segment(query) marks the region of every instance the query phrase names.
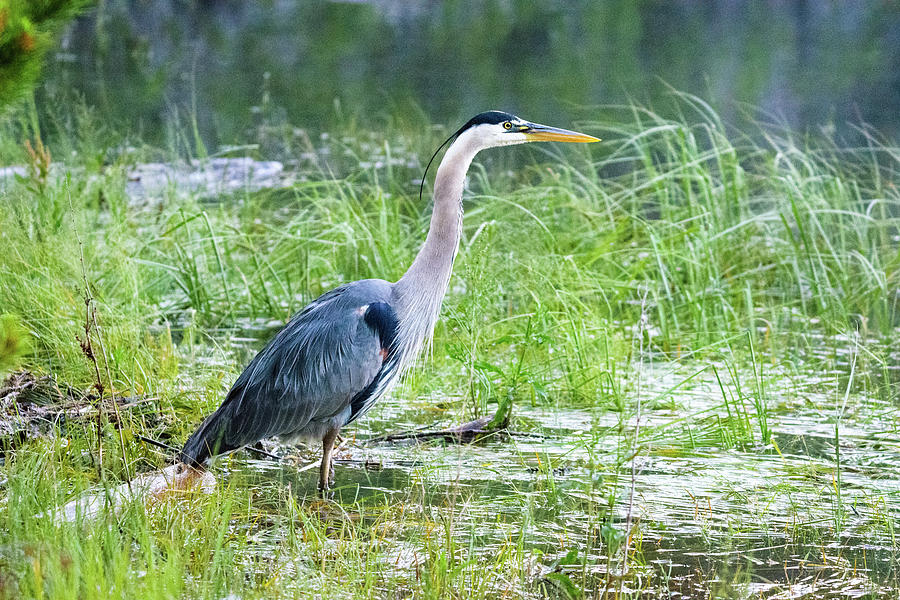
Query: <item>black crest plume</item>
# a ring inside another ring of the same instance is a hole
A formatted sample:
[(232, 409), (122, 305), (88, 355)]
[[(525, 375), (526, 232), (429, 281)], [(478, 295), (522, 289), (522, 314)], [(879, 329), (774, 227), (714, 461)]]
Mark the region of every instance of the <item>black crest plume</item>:
[(423, 195), (424, 186), (427, 176), (428, 170), (439, 152), (449, 143), (465, 131), (471, 127), (483, 124), (498, 124), (510, 120), (514, 120), (518, 117), (502, 111), (491, 110), (479, 114), (472, 118), (459, 129), (445, 140), (436, 150), (428, 162), (420, 184), (419, 197), (420, 203)]

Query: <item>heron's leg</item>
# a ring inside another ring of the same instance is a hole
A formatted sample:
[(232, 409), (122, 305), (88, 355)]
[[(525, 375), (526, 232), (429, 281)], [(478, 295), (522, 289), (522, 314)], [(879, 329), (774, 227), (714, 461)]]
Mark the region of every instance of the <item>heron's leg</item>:
[(336, 427), (326, 433), (322, 440), (323, 446), (323, 455), (320, 470), (320, 476), (318, 488), (321, 491), (327, 490), (331, 481), (332, 455), (335, 439), (340, 429)]

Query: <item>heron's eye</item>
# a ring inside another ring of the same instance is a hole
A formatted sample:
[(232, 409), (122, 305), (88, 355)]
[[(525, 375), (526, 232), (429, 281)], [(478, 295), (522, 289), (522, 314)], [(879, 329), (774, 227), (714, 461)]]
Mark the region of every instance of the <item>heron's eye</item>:
[(507, 121), (503, 123), (503, 125), (504, 129), (509, 130), (512, 128), (512, 123), (509, 121)]

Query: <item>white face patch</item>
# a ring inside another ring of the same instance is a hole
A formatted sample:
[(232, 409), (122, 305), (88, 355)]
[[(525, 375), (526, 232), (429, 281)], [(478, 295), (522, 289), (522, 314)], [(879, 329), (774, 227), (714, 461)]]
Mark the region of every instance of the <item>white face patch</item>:
[(360, 316), (364, 316), (369, 306), (368, 304), (364, 305), (363, 305), (358, 308), (357, 308), (355, 312)]
[[(499, 146), (512, 146), (516, 144), (523, 144), (530, 141), (526, 135), (517, 131), (510, 131), (505, 128), (502, 123), (484, 123), (470, 128), (463, 132), (460, 138), (465, 137), (470, 139), (466, 142), (480, 150), (487, 148), (495, 148)], [(517, 128), (518, 124), (513, 124), (513, 128)]]
[(528, 142), (529, 140), (525, 134), (516, 132), (515, 133), (505, 132), (496, 136), (494, 146), (504, 146), (520, 144)]

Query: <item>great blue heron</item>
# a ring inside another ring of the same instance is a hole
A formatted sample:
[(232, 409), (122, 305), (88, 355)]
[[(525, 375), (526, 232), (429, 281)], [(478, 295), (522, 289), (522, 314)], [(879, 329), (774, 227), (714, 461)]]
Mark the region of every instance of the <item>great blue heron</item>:
[(594, 142), (599, 140), (592, 136), (528, 122), (506, 112), (488, 111), (473, 117), (440, 147), (453, 140), (438, 168), (433, 189), (434, 206), (429, 230), (424, 244), (406, 273), (395, 283), (373, 278), (345, 284), (320, 296), (292, 318), (256, 356), (238, 378), (219, 408), (202, 423), (187, 441), (179, 457), (182, 462), (201, 471), (208, 458), (277, 436), (287, 441), (302, 439), (322, 442), (323, 451), (318, 488), (325, 491), (331, 480), (332, 449), (340, 428), (363, 416), (415, 359), (432, 334), (450, 278), (462, 228), (462, 194), (467, 171), (476, 153), (487, 148), (537, 141)]

